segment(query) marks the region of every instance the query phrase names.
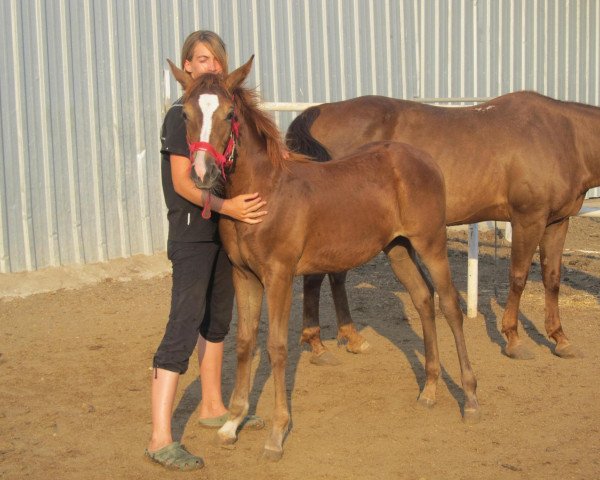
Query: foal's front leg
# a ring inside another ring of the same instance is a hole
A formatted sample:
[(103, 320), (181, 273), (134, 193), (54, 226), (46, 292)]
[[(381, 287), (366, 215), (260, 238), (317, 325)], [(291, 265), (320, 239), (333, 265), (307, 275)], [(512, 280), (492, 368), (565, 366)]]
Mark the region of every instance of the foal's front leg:
[(292, 288), (293, 276), (287, 267), (282, 267), (276, 272), (272, 272), (265, 281), (265, 287), (267, 298), (269, 318), (268, 350), (274, 382), (275, 398), (275, 408), (273, 416), (271, 433), (265, 444), (263, 456), (266, 460), (275, 461), (280, 459), (283, 453), (283, 441), (287, 431), (290, 418), (285, 381), (285, 374), (288, 352), (287, 340), (289, 319), (292, 299)]
[(233, 280), (235, 289), (238, 315), (237, 344), (237, 361), (236, 380), (229, 407), (230, 418), (217, 433), (218, 442), (222, 445), (232, 445), (237, 439), (237, 430), (247, 414), (249, 406), (248, 400), (250, 389), (250, 382), (252, 357), (255, 347), (262, 304), (263, 286), (255, 275), (249, 271), (234, 267), (233, 272)]

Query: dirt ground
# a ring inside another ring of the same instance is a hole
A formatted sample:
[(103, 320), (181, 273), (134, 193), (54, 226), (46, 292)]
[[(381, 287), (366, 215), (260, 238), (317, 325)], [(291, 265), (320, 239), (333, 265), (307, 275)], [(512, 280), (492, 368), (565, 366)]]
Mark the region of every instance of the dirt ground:
[[(395, 281), (383, 255), (349, 274), (348, 283), (351, 311), (361, 331), (373, 347), (369, 354), (353, 355), (336, 345), (334, 313), (328, 286), (324, 285), (321, 311), (325, 341), (343, 363), (335, 368), (310, 365), (308, 352), (298, 346), (301, 317), (301, 279), (295, 281), (287, 380), (293, 423), (281, 462), (264, 465), (259, 459), (268, 431), (243, 431), (233, 451), (212, 445), (214, 432), (198, 427), (195, 410), (200, 400), (196, 365), (183, 375), (174, 420), (174, 432), (192, 452), (203, 455), (207, 467), (196, 473), (171, 473), (147, 461), (142, 454), (150, 433), (149, 392), (152, 357), (162, 335), (169, 307), (170, 277), (164, 256), (135, 263), (122, 262), (114, 275), (103, 268), (99, 283), (75, 287), (72, 276), (85, 278), (86, 269), (56, 269), (37, 274), (3, 275), (4, 297), (0, 302), (0, 478), (121, 479), (198, 478), (217, 479), (384, 479), (600, 479), (600, 219), (573, 218), (566, 246), (560, 304), (565, 331), (586, 357), (567, 361), (554, 356), (544, 331), (543, 293), (537, 256), (521, 303), (521, 335), (537, 356), (532, 361), (513, 361), (501, 353), (505, 340), (498, 329), (507, 292), (509, 244), (499, 239), (495, 258), (493, 233), (482, 234), (479, 271), (479, 317), (465, 320), (467, 345), (477, 379), (483, 420), (475, 425), (462, 424), (460, 411), (463, 400), (457, 359), (450, 331), (442, 316), (437, 316), (442, 367), (437, 406), (427, 411), (415, 403), (424, 379), (422, 333), (416, 312), (402, 287)], [(263, 314), (250, 407), (269, 421), (273, 403), (273, 386), (264, 346), (267, 324)], [(451, 231), (449, 246), (454, 278), (464, 300), (466, 296), (466, 231)], [(229, 398), (235, 374), (234, 335), (229, 335), (225, 352), (224, 392)], [(62, 289), (8, 299), (19, 292), (51, 290), (51, 275)]]

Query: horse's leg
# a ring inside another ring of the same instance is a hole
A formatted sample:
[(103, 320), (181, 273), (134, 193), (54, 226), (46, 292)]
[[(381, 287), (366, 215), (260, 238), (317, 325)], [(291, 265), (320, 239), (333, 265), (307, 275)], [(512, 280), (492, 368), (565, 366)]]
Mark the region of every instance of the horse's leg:
[(369, 343), (360, 335), (356, 329), (350, 314), (346, 289), (345, 287), (347, 271), (342, 272), (332, 273), (328, 275), (337, 317), (338, 333), (338, 340), (347, 340), (346, 350), (352, 353), (365, 353), (370, 347)]
[(233, 272), (233, 280), (235, 289), (238, 314), (237, 339), (236, 349), (237, 353), (237, 365), (235, 385), (229, 404), (230, 418), (217, 433), (217, 440), (222, 445), (230, 445), (235, 443), (237, 430), (247, 414), (249, 406), (248, 400), (250, 389), (250, 382), (252, 357), (255, 347), (262, 304), (263, 286), (252, 272), (234, 267)]
[(300, 342), (308, 344), (311, 350), (310, 362), (317, 365), (336, 365), (340, 363), (338, 359), (323, 345), (320, 335), (319, 314), (320, 288), (326, 274), (313, 274), (311, 275), (305, 275), (303, 281), (303, 327)]
[(281, 265), (278, 267), (271, 267), (271, 272), (265, 280), (265, 287), (267, 299), (269, 319), (268, 349), (274, 383), (275, 397), (275, 408), (273, 416), (272, 429), (264, 448), (263, 457), (268, 460), (273, 461), (279, 460), (283, 453), (283, 442), (290, 419), (285, 382), (285, 373), (288, 351), (287, 342), (289, 318), (292, 300), (292, 287), (293, 275), (289, 267)]
[(398, 238), (385, 248), (385, 252), (389, 258), (392, 269), (398, 279), (407, 290), (420, 317), (423, 333), (425, 352), (425, 362), (426, 382), (418, 400), (421, 405), (432, 407), (436, 401), (436, 392), (438, 379), (441, 371), (440, 367), (435, 320), (433, 296), (431, 291), (423, 276), (421, 271), (413, 256), (412, 247), (406, 238)]
[(438, 293), (440, 307), (452, 331), (454, 337), (461, 370), (461, 380), (466, 399), (463, 411), (463, 419), (468, 422), (474, 422), (479, 420), (480, 414), (479, 404), (476, 395), (477, 382), (469, 361), (463, 329), (463, 316), (458, 299), (458, 293), (452, 281), (447, 253), (447, 240), (445, 226), (435, 236), (424, 239), (411, 239), (412, 244), (428, 270), (435, 288)]
[(545, 220), (543, 216), (536, 220), (529, 217), (513, 216), (512, 220), (513, 236), (511, 248), (511, 263), (509, 281), (509, 290), (502, 321), (502, 331), (508, 340), (505, 349), (506, 355), (512, 358), (524, 360), (534, 358), (534, 354), (523, 344), (518, 334), (518, 315), (520, 300), (527, 281), (532, 259), (536, 249), (542, 238), (545, 228)]
[(582, 355), (576, 347), (572, 345), (563, 331), (560, 320), (558, 303), (561, 275), (562, 254), (569, 223), (569, 217), (562, 222), (550, 225), (546, 228), (540, 244), (540, 256), (543, 282), (545, 290), (545, 326), (548, 336), (556, 341), (555, 355), (564, 358), (575, 358)]

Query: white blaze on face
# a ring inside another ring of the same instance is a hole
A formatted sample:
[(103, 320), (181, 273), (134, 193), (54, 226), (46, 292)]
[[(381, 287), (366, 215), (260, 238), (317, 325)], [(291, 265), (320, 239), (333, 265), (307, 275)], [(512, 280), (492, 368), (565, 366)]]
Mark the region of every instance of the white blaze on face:
[[(198, 100), (200, 109), (203, 115), (203, 120), (200, 135), (200, 142), (209, 142), (212, 126), (212, 117), (219, 104), (217, 95), (211, 94), (201, 94)], [(194, 161), (194, 168), (201, 181), (203, 180), (206, 172), (205, 155), (205, 151), (197, 151)]]

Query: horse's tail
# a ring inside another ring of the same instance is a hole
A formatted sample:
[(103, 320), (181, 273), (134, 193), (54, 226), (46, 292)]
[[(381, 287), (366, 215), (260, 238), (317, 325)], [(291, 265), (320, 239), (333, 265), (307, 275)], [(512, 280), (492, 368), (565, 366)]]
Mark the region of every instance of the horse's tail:
[(318, 105), (307, 109), (292, 121), (286, 133), (286, 144), (290, 151), (311, 157), (317, 161), (323, 162), (331, 160), (331, 156), (325, 147), (311, 135), (310, 128), (320, 114), (320, 109)]

